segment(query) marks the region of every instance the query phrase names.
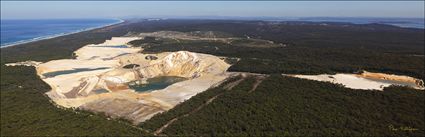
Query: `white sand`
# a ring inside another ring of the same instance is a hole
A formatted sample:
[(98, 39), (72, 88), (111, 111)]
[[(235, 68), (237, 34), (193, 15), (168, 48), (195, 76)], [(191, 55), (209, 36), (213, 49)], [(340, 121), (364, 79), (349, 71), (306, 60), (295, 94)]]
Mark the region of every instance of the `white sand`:
[(31, 61), (30, 59), (29, 61), (20, 62), (12, 63), (8, 63), (4, 65), (8, 66), (37, 66), (43, 62)]
[[(354, 89), (375, 90), (383, 90), (383, 88), (392, 85), (390, 82), (386, 82), (383, 80), (378, 80), (368, 79), (357, 74), (339, 74), (331, 75), (327, 74), (315, 75), (289, 75), (283, 74), (286, 76), (290, 76), (300, 78), (313, 80), (320, 81), (335, 83), (344, 85), (345, 87)], [(414, 87), (412, 88), (423, 89), (423, 87)]]
[[(75, 59), (67, 59), (55, 60), (40, 64), (36, 67), (38, 75), (49, 85), (52, 87), (52, 91), (49, 92), (56, 92), (54, 93), (48, 93), (48, 95), (55, 95), (50, 98), (66, 98), (64, 94), (79, 86), (82, 86), (83, 90), (78, 92), (85, 93), (89, 93), (93, 89), (95, 85), (90, 85), (91, 84), (97, 84), (97, 81), (93, 81), (93, 78), (104, 73), (120, 66), (119, 59), (108, 59), (124, 53), (129, 54), (136, 53), (142, 49), (138, 48), (118, 48), (112, 47), (118, 45), (125, 45), (130, 41), (134, 40), (139, 38), (131, 37), (126, 37), (124, 38), (113, 38), (109, 40), (104, 43), (96, 45), (91, 44), (78, 49), (75, 53), (78, 57)], [(73, 70), (78, 69), (95, 69), (97, 68), (106, 68), (108, 69), (103, 69), (87, 71), (84, 71), (67, 74), (58, 75), (54, 77), (46, 78), (42, 75), (51, 72), (56, 72)], [(81, 85), (82, 84), (83, 80), (90, 84), (85, 86)], [(66, 108), (70, 105), (65, 105)], [(79, 107), (77, 106), (71, 106), (74, 107)]]

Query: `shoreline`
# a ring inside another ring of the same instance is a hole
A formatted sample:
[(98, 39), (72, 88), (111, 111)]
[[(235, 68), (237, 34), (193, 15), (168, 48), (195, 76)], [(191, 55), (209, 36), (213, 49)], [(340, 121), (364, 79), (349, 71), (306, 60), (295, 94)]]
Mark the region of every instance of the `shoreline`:
[(26, 44), (33, 42), (41, 41), (42, 40), (46, 40), (63, 36), (65, 36), (78, 33), (83, 32), (89, 31), (102, 28), (107, 27), (114, 25), (116, 25), (125, 22), (125, 20), (121, 19), (114, 19), (112, 20), (117, 20), (117, 22), (112, 23), (96, 27), (92, 27), (84, 29), (82, 29), (67, 33), (62, 33), (46, 36), (38, 37), (27, 40), (23, 40), (19, 41), (4, 45), (5, 46), (0, 46), (0, 49), (17, 46), (19, 45)]

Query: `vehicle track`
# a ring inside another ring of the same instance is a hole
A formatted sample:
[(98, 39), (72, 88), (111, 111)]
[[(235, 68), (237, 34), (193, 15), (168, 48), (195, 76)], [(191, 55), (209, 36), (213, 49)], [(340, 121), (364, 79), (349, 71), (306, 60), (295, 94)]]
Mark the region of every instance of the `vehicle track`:
[(254, 91), (255, 91), (259, 84), (260, 85), (262, 82), (267, 76), (258, 76), (257, 75), (256, 80), (252, 87), (248, 92), (249, 93), (253, 92)]
[[(211, 103), (212, 102), (218, 97), (224, 94), (224, 92), (222, 92), (210, 98), (204, 103), (199, 106), (195, 109), (191, 111), (186, 114), (176, 117), (170, 120), (165, 124), (156, 130), (155, 131), (153, 134), (156, 136), (166, 136), (161, 133), (168, 127), (168, 126), (172, 124), (179, 119), (189, 116), (189, 115), (194, 113), (200, 110), (204, 107)], [(247, 75), (245, 74), (241, 74), (242, 77), (238, 80), (234, 82), (232, 82), (223, 87), (226, 91), (229, 91), (244, 80), (246, 79)]]

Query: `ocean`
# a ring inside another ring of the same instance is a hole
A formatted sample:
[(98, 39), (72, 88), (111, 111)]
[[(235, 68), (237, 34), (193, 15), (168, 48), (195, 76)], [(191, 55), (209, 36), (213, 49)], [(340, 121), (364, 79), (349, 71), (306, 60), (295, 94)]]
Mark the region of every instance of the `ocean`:
[[(9, 46), (24, 43), (55, 37), (100, 27), (121, 22), (121, 20), (113, 19), (54, 19), (32, 20), (5, 20), (1, 19), (1, 40), (0, 47)], [(245, 20), (252, 19), (256, 19), (272, 21), (300, 21), (323, 22), (343, 22), (357, 24), (366, 24), (373, 23), (384, 24), (407, 28), (415, 28), (424, 29), (424, 18), (364, 18), (342, 17), (321, 17), (299, 18), (270, 18), (266, 17), (260, 18), (238, 18), (234, 18), (235, 19), (240, 19)]]
[(121, 20), (113, 19), (46, 19), (34, 20), (36, 19), (30, 20), (13, 20), (1, 19), (1, 41), (0, 46), (2, 47), (25, 43), (64, 35), (83, 31), (91, 29), (105, 26), (121, 22)]

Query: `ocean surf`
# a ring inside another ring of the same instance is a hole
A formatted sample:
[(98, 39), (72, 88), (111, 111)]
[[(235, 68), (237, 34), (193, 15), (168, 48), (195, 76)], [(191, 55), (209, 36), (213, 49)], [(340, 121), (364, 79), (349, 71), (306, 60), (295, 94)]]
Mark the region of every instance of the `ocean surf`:
[(51, 19), (23, 20), (19, 20), (1, 19), (1, 42), (0, 47), (2, 48), (35, 41), (52, 38), (65, 35), (76, 33), (93, 29), (107, 26), (115, 24), (122, 22), (122, 20), (114, 19)]

